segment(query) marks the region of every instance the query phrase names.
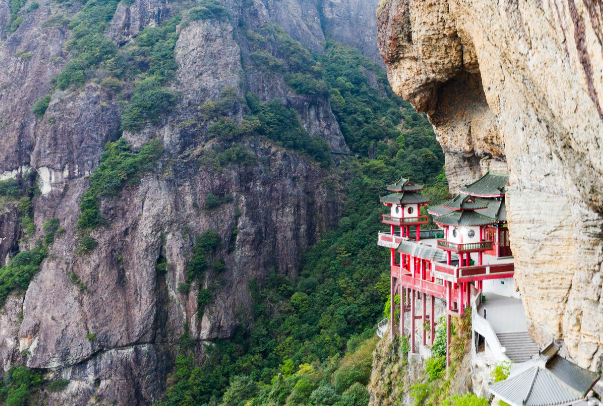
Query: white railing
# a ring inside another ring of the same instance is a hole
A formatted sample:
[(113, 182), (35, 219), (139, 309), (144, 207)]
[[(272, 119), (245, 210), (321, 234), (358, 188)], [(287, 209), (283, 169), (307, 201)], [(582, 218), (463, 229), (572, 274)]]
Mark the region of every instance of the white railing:
[(506, 361), (504, 362), (511, 362), (511, 361), (506, 354), (506, 349), (501, 344), (490, 322), (478, 314), (478, 302), (481, 302), (481, 291), (477, 291), (477, 294), (471, 299), (472, 311), (472, 329), (484, 337), (486, 342), (493, 353), (498, 362)]

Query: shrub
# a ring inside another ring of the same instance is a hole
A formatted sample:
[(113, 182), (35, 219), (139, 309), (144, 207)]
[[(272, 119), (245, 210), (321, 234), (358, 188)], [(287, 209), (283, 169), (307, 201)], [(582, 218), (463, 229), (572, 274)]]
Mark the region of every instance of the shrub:
[(197, 238), (196, 243), (194, 250), (196, 250), (199, 252), (204, 252), (206, 253), (213, 252), (222, 247), (222, 241), (220, 236), (215, 230), (211, 229), (207, 229)]
[(91, 237), (92, 236), (85, 235), (81, 238), (80, 243), (80, 247), (79, 252), (85, 253), (94, 250), (98, 245), (98, 241)]
[(0, 196), (6, 196), (16, 198), (21, 194), (19, 186), (19, 181), (16, 179), (10, 178), (5, 180), (0, 181)]
[(18, 367), (11, 367), (4, 377), (4, 386), (1, 391), (6, 394), (6, 406), (27, 406), (32, 390), (42, 385), (44, 381), (43, 380), (42, 375), (36, 373), (32, 370), (22, 366)]
[(90, 188), (83, 196), (80, 205), (80, 217), (77, 224), (79, 229), (87, 231), (97, 228), (104, 222), (100, 208), (99, 201), (101, 197), (118, 195), (125, 186), (138, 183), (142, 174), (152, 169), (154, 164), (161, 156), (163, 152), (163, 144), (157, 140), (151, 141), (143, 146), (137, 153), (131, 151), (126, 141), (121, 138), (117, 141), (107, 143), (101, 156), (100, 165), (92, 172)]
[(50, 391), (51, 392), (58, 392), (62, 391), (67, 388), (68, 384), (69, 386), (70, 380), (68, 379), (57, 379), (49, 384), (46, 389)]
[(213, 303), (213, 299), (211, 293), (208, 289), (200, 289), (198, 295), (197, 300), (199, 308), (198, 313), (198, 318), (202, 318), (206, 306), (209, 304)]
[(86, 337), (90, 342), (91, 340), (91, 342), (96, 340), (96, 335), (93, 333), (88, 333), (86, 336)]
[(104, 88), (114, 93), (119, 93), (122, 89), (122, 85), (121, 81), (113, 77), (109, 77), (102, 80), (101, 85)]
[(28, 13), (29, 12), (33, 11), (39, 8), (39, 4), (36, 2), (32, 2), (29, 7), (28, 9)]
[(183, 293), (189, 293), (190, 291), (190, 283), (179, 283), (177, 288), (178, 292)]
[(357, 382), (363, 383), (367, 384), (367, 377), (360, 371), (356, 367), (352, 366), (344, 366), (336, 371), (334, 375), (334, 379), (333, 384), (338, 393), (343, 393), (347, 389), (353, 384)]
[(370, 396), (366, 387), (359, 383), (354, 383), (349, 389), (344, 392), (341, 399), (341, 406), (366, 406), (369, 402)]
[(211, 193), (209, 193), (206, 198), (204, 205), (204, 209), (207, 210), (211, 210), (216, 208), (219, 207), (221, 203), (219, 197), (214, 195)]
[(493, 379), (495, 383), (498, 382), (506, 380), (510, 373), (511, 362), (502, 362), (502, 363), (498, 363), (495, 367), (491, 372), (490, 375)]
[(47, 249), (43, 246), (37, 246), (36, 248), (18, 253), (9, 263), (0, 269), (0, 306), (3, 306), (8, 296), (12, 291), (17, 289), (26, 290), (34, 276), (38, 271), (42, 262), (47, 255)]
[(425, 369), (428, 376), (428, 381), (431, 382), (441, 377), (443, 377), (446, 371), (446, 356), (438, 356), (440, 357), (433, 356), (425, 361)]
[(226, 21), (230, 18), (227, 10), (222, 5), (220, 1), (216, 0), (200, 0), (200, 6), (189, 10), (185, 18), (186, 21), (190, 21), (210, 19), (214, 19), (222, 21)]
[(34, 103), (32, 110), (36, 117), (41, 118), (44, 116), (47, 109), (51, 100), (51, 96), (49, 95), (45, 95)]
[(334, 404), (340, 400), (340, 396), (331, 386), (327, 385), (323, 385), (313, 391), (310, 396), (310, 401), (311, 405), (316, 406), (321, 406), (323, 405), (330, 406)]
[(417, 383), (411, 386), (411, 393), (410, 391), (411, 396), (414, 400), (414, 405), (417, 406), (421, 404), (429, 395), (431, 391), (431, 387), (427, 384), (421, 383)]
[(135, 84), (134, 94), (122, 115), (122, 129), (128, 131), (139, 131), (147, 122), (156, 125), (161, 124), (161, 116), (170, 111), (176, 103), (177, 99), (175, 93), (166, 89), (162, 88), (162, 80), (155, 76), (153, 76)]
[(228, 406), (245, 406), (247, 399), (252, 399), (258, 391), (258, 386), (249, 376), (243, 375), (237, 375), (230, 382), (230, 384), (222, 399), (221, 405)]
[(450, 406), (489, 406), (489, 402), (488, 399), (480, 397), (472, 393), (468, 393), (462, 396), (457, 394), (453, 395), (450, 399)]
[(53, 243), (55, 239), (55, 235), (56, 235), (59, 228), (60, 222), (59, 224), (59, 219), (55, 217), (50, 220), (46, 221), (43, 225), (43, 231), (46, 233), (44, 237), (44, 242), (48, 245), (52, 244)]

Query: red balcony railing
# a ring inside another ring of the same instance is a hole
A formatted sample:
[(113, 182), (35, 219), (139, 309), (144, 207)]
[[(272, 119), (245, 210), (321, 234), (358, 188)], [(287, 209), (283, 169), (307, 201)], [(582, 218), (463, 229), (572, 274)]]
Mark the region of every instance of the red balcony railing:
[(506, 263), (460, 267), (438, 263), (434, 263), (433, 268), (433, 277), (443, 279), (453, 282), (464, 282), (476, 280), (497, 279), (512, 277), (514, 273), (514, 263)]
[(388, 215), (383, 215), (383, 223), (392, 225), (397, 226), (419, 225), (428, 223), (428, 216), (409, 217), (401, 218), (396, 217)]
[(378, 235), (378, 245), (381, 246), (391, 248), (397, 248), (401, 241), (405, 240), (409, 239), (405, 237), (402, 237), (390, 234), (391, 233), (380, 232)]
[(462, 243), (464, 244), (450, 242), (445, 240), (438, 239), (437, 244), (438, 248), (449, 251), (453, 251), (458, 253), (472, 251), (484, 251), (492, 249), (492, 241), (484, 241), (473, 243)]

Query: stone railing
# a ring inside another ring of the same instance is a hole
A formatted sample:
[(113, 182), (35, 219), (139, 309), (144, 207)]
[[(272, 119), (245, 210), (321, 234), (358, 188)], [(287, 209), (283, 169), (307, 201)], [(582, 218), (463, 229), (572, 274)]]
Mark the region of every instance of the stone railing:
[[(474, 291), (472, 288), (472, 298), (471, 302), (472, 310), (472, 330), (484, 337), (487, 344), (491, 350), (497, 362), (511, 362), (511, 361), (506, 354), (506, 349), (501, 344), (490, 322), (478, 314), (478, 307), (481, 302), (482, 291)], [(475, 345), (475, 338), (473, 341), (473, 345)]]

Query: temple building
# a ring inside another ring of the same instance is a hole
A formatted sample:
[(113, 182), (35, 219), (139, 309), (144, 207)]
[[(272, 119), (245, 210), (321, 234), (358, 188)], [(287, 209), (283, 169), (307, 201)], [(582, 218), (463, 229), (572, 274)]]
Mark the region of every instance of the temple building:
[[(445, 308), (447, 353), (446, 366), (450, 361), (448, 351), (451, 340), (451, 316), (462, 317), (467, 308), (471, 308), (472, 330), (472, 356), (483, 353), (495, 362), (515, 362), (511, 376), (506, 384), (497, 384), (491, 388), (507, 403), (517, 405), (532, 392), (519, 396), (511, 395), (521, 385), (537, 386), (546, 392), (547, 385), (555, 385), (560, 382), (550, 377), (570, 369), (584, 371), (549, 348), (544, 356), (528, 333), (523, 305), (513, 285), (514, 263), (509, 236), (505, 199), (505, 190), (509, 175), (488, 171), (482, 178), (461, 188), (459, 195), (439, 205), (427, 207), (427, 212), (433, 216), (433, 222), (439, 226), (439, 238), (421, 239), (420, 226), (428, 223), (428, 217), (420, 214), (421, 208), (427, 206), (429, 200), (422, 195), (423, 186), (404, 178), (387, 187), (390, 193), (379, 200), (389, 208), (389, 214), (383, 215), (383, 222), (390, 230), (378, 234), (378, 245), (390, 249), (390, 316), (379, 325), (378, 333), (382, 336), (389, 329), (392, 340), (397, 335), (408, 335), (411, 354), (431, 354), (429, 347), (434, 343), (436, 322), (436, 301), (440, 301), (439, 309)], [(559, 399), (585, 399), (586, 393), (596, 381), (595, 375), (584, 372), (577, 387), (568, 389)], [(535, 406), (543, 398), (535, 395)], [(522, 369), (516, 370), (515, 365), (523, 365)], [(396, 303), (396, 296), (400, 297), (400, 303)], [(413, 237), (411, 227), (415, 228)]]

